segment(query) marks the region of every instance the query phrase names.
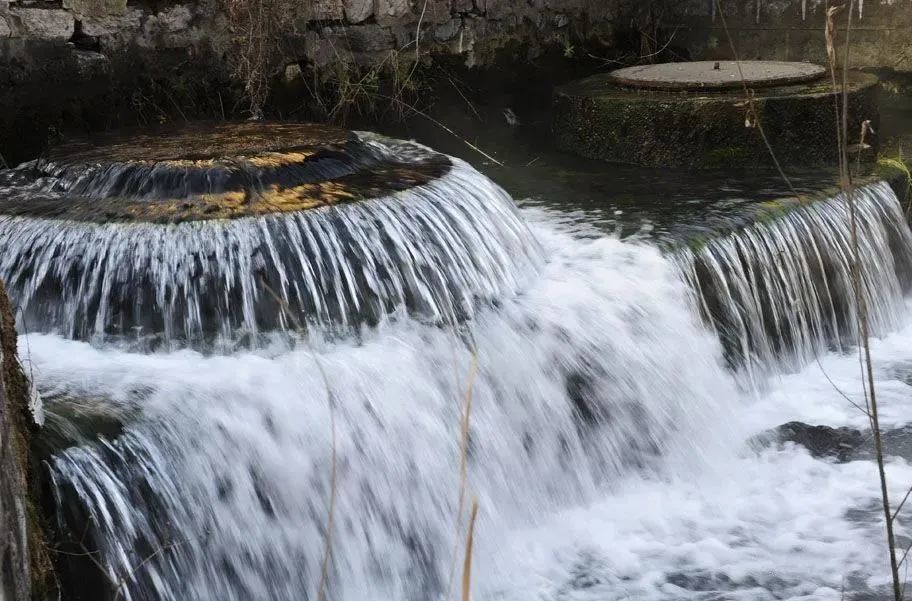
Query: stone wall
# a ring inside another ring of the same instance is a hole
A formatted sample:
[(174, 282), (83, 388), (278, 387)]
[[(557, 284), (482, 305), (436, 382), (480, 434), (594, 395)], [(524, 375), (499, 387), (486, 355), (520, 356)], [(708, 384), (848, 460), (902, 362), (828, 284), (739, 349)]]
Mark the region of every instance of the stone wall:
[[(744, 59), (757, 59), (826, 62), (825, 35), (825, 15), (827, 2), (823, 0), (721, 0), (726, 21), (739, 56)], [(912, 0), (856, 0), (850, 42), (850, 63), (852, 67), (912, 71)], [(716, 0), (682, 0), (678, 5), (676, 17), (668, 25), (669, 34), (674, 33), (674, 45), (687, 49), (692, 59), (732, 59), (732, 53)], [(841, 29), (845, 31), (846, 15), (844, 10), (838, 20)], [(836, 42), (842, 46), (844, 37), (840, 35)]]
[[(288, 60), (306, 60), (318, 65), (352, 54), (356, 61), (371, 62), (387, 51), (413, 49), (418, 34), (423, 50), (461, 54), (470, 63), (477, 61), (479, 51), (489, 51), (511, 40), (519, 40), (536, 45), (566, 38), (572, 26), (579, 31), (610, 24), (624, 12), (624, 0), (302, 0), (299, 17), (287, 33), (284, 45), (289, 53)], [(207, 46), (219, 52), (225, 50), (232, 36), (218, 0), (135, 3), (131, 0), (0, 0), (0, 39), (30, 42), (75, 42), (77, 46), (92, 47), (102, 54), (128, 47), (151, 49), (196, 48)]]
[[(223, 11), (224, 0), (0, 0), (0, 155), (10, 164), (35, 156), (60, 130), (92, 130), (135, 123), (148, 124), (172, 118), (244, 117), (238, 99), (242, 90), (232, 79), (231, 51), (237, 37)], [(486, 66), (505, 48), (519, 49), (520, 60), (532, 60), (543, 48), (570, 46), (572, 40), (599, 38), (609, 47), (614, 30), (627, 22), (627, 15), (643, 6), (641, 0), (299, 0), (292, 21), (272, 43), (281, 56), (275, 74), (300, 79), (302, 73), (336, 69), (339, 63), (360, 68), (401, 60), (412, 60), (416, 55), (416, 41), (424, 65), (441, 56), (467, 67)]]

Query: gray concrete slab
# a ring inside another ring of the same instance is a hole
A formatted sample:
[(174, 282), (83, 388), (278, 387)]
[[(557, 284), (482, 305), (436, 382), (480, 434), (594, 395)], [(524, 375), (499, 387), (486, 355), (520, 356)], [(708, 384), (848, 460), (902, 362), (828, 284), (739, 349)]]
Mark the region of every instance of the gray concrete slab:
[(722, 90), (742, 86), (742, 79), (751, 87), (775, 86), (816, 81), (824, 77), (827, 72), (824, 67), (810, 63), (770, 61), (741, 61), (740, 65), (734, 61), (700, 61), (694, 62), (668, 63), (630, 67), (613, 71), (610, 75), (611, 80), (620, 85), (637, 88), (667, 90)]

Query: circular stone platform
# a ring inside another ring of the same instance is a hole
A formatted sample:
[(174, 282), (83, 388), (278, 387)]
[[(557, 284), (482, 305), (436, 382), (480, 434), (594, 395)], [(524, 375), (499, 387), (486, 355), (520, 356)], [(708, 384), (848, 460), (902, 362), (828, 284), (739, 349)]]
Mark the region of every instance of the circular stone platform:
[[(631, 68), (575, 81), (555, 89), (553, 108), (553, 131), (559, 147), (585, 157), (650, 166), (675, 166), (705, 168), (746, 167), (769, 167), (773, 164), (738, 78), (731, 88), (726, 71), (733, 63), (722, 62), (716, 79), (696, 77), (715, 63), (678, 63)], [(749, 84), (757, 115), (779, 161), (786, 166), (822, 166), (838, 164), (835, 108), (832, 86), (820, 67), (799, 63), (744, 62), (754, 82)], [(878, 79), (872, 74), (849, 72), (849, 145), (858, 143), (862, 120), (870, 120), (874, 131), (879, 130)], [(876, 154), (877, 138), (871, 135), (865, 142), (874, 148), (866, 150), (868, 157)], [(782, 78), (812, 78), (812, 81), (782, 83)]]
[(118, 132), (87, 140), (69, 142), (51, 150), (45, 158), (0, 173), (0, 215), (45, 217), (78, 221), (139, 221), (165, 223), (230, 218), (292, 212), (382, 196), (430, 182), (447, 173), (451, 166), (448, 157), (411, 144), (374, 144), (345, 129), (312, 124), (244, 122), (240, 123), (201, 123), (134, 132)]
[(609, 74), (610, 79), (620, 85), (644, 89), (704, 91), (743, 88), (742, 80), (751, 88), (776, 86), (810, 82), (823, 78), (826, 74), (824, 67), (809, 63), (766, 61), (744, 61), (740, 63), (733, 61), (700, 61), (696, 62), (671, 63), (637, 66), (616, 70)]
[(419, 144), (374, 134), (306, 124), (245, 122), (186, 125), (153, 131), (122, 132), (58, 147), (42, 159), (0, 171), (0, 276), (30, 329), (93, 342), (111, 340), (145, 350), (152, 348), (234, 349), (267, 342), (262, 333), (297, 331), (296, 315), (307, 330), (320, 327), (330, 335), (404, 315), (440, 324), (469, 319), (476, 305), (507, 294), (537, 262), (539, 252), (508, 195), (466, 163), (435, 152)]

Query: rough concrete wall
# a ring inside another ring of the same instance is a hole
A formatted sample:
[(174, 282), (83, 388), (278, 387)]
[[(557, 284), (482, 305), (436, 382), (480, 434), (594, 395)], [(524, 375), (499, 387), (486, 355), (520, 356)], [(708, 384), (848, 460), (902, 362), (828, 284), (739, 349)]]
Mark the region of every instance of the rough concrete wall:
[[(826, 62), (826, 54), (824, 33), (826, 0), (721, 0), (721, 5), (738, 54), (744, 59), (757, 59)], [(912, 0), (858, 0), (853, 15), (850, 56), (850, 65), (859, 68), (883, 68), (912, 72)], [(733, 57), (718, 9), (717, 0), (682, 0), (678, 8), (676, 21), (669, 25), (669, 32), (675, 32), (675, 44), (689, 50), (693, 59), (725, 59)], [(845, 29), (846, 15), (844, 10), (839, 18), (840, 28)]]

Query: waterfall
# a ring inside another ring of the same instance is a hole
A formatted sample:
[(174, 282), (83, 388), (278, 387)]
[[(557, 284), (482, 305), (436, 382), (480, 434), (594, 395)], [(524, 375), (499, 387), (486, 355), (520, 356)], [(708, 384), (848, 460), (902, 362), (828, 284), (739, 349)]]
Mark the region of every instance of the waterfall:
[[(790, 567), (781, 582), (768, 578), (797, 547), (776, 528), (780, 513), (764, 486), (834, 491), (857, 466), (837, 467), (799, 453), (745, 456), (744, 440), (759, 432), (743, 419), (768, 374), (795, 371), (824, 353), (846, 351), (857, 341), (857, 310), (851, 278), (852, 243), (845, 197), (799, 205), (689, 248), (664, 253), (647, 242), (584, 234), (547, 212), (518, 211), (504, 191), (460, 160), (447, 159), (445, 168), (405, 189), (345, 203), (230, 219), (118, 223), (21, 211), (0, 219), (0, 271), (22, 308), (21, 354), (35, 374), (54, 451), (49, 464), (61, 548), (96, 557), (104, 573), (74, 571), (82, 596), (130, 601), (315, 600), (325, 559), (329, 601), (442, 601), (457, 588), (469, 503), (477, 500), (475, 598), (486, 601), (632, 598), (675, 599), (695, 591), (767, 591), (807, 596), (845, 575), (836, 568), (874, 554), (842, 530), (848, 507), (813, 505), (830, 518), (811, 544), (843, 548), (821, 576)], [(901, 324), (912, 270), (912, 237), (893, 191), (881, 182), (856, 191), (863, 292), (874, 335), (883, 336)], [(155, 203), (158, 193), (140, 185), (146, 176), (114, 179), (91, 172), (82, 181), (89, 196)], [(578, 525), (571, 531), (589, 547), (555, 559), (547, 545), (578, 515), (597, 516), (597, 535)], [(9, 188), (57, 190), (82, 172), (48, 168), (53, 182), (34, 180), (33, 166), (4, 175)], [(384, 157), (381, 164), (411, 165), (417, 145), (364, 138)], [(220, 194), (232, 185), (179, 178), (184, 194)], [(627, 545), (609, 562), (596, 550), (617, 540)], [(668, 566), (656, 565), (668, 538), (678, 545)], [(721, 508), (700, 496), (704, 484), (731, 504)], [(645, 516), (656, 498), (673, 519)], [(713, 572), (725, 553), (734, 556), (723, 575)], [(468, 439), (462, 456), (461, 425), (468, 410)], [(804, 523), (796, 503), (783, 518)], [(289, 322), (288, 313), (301, 316), (305, 328)], [(265, 287), (287, 302), (287, 313)], [(866, 493), (849, 490), (863, 506)], [(687, 493), (678, 508), (673, 491)]]
[[(858, 319), (852, 275), (852, 239), (848, 203), (841, 193), (830, 199), (801, 206), (775, 218), (751, 224), (739, 231), (712, 239), (699, 249), (681, 251), (676, 257), (698, 298), (704, 314), (722, 338), (730, 362), (751, 372), (799, 368), (829, 348), (844, 349), (858, 343)], [(912, 238), (898, 200), (889, 185), (882, 182), (862, 187), (855, 194), (862, 290), (867, 306), (871, 334), (880, 337), (900, 325), (904, 311), (903, 297), (912, 276)]]
[[(0, 217), (0, 275), (20, 309), (24, 330), (54, 332), (74, 339), (174, 346), (229, 346), (265, 330), (286, 329), (285, 316), (268, 290), (275, 291), (305, 323), (344, 330), (365, 323), (374, 324), (390, 315), (417, 314), (430, 321), (453, 323), (470, 315), (477, 300), (489, 300), (511, 292), (540, 257), (508, 194), (455, 158), (448, 172), (426, 184), (350, 204), (248, 218), (193, 221), (184, 223), (98, 223), (79, 220), (15, 215)], [(45, 164), (53, 185), (100, 198), (153, 194), (139, 182), (153, 179), (146, 165), (113, 172), (71, 174), (74, 168)], [(35, 184), (16, 186), (8, 182), (33, 168), (28, 165), (7, 176), (8, 187), (0, 193), (28, 208), (15, 193), (35, 193)], [(399, 161), (408, 161), (418, 145), (370, 142)], [(165, 182), (184, 191), (194, 183), (211, 187), (215, 176), (188, 180), (182, 170), (180, 177), (166, 177)], [(317, 175), (325, 176), (329, 168), (322, 164)]]
[(721, 364), (716, 340), (700, 326), (696, 313), (679, 299), (688, 296), (673, 264), (655, 249), (612, 239), (578, 241), (557, 231), (538, 229), (536, 233), (550, 259), (543, 272), (519, 294), (480, 310), (463, 335), (412, 320), (386, 324), (360, 340), (311, 340), (317, 359), (302, 349), (269, 357), (246, 353), (210, 358), (191, 352), (142, 355), (99, 349), (49, 336), (31, 336), (31, 355), (41, 369), (45, 399), (66, 398), (103, 397), (121, 413), (136, 413), (116, 439), (74, 446), (56, 455), (52, 468), (63, 512), (83, 506), (95, 527), (93, 541), (110, 563), (109, 579), (119, 583), (151, 550), (162, 549), (124, 589), (124, 599), (311, 599), (319, 577), (325, 531), (332, 432), (319, 360), (333, 394), (337, 437), (338, 499), (330, 589), (330, 599), (442, 599), (454, 557), (458, 495), (460, 411), (473, 348), (480, 366), (472, 401), (468, 481), (483, 508), (479, 527), (481, 546), (495, 541), (499, 529), (531, 523), (541, 514), (591, 500), (630, 470), (663, 471), (662, 456), (684, 456), (697, 463), (712, 450), (693, 434), (727, 415), (726, 401), (737, 394)]

